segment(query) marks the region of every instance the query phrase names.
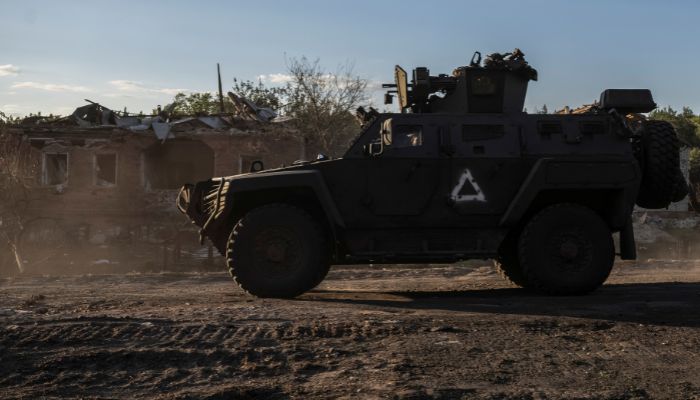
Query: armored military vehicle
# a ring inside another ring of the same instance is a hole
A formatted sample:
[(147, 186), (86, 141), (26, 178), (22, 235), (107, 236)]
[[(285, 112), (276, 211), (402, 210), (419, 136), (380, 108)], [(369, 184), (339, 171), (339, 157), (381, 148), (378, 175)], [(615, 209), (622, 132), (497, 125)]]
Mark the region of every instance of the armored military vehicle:
[[(511, 53), (488, 55), (483, 62), (476, 52), (469, 65), (455, 69), (452, 74), (431, 75), (427, 68), (414, 68), (410, 82), (406, 71), (396, 66), (394, 84), (388, 85), (387, 102), (397, 98), (401, 113), (364, 113), (365, 127), (342, 158), (299, 162), (287, 167), (263, 171), (261, 162), (254, 163), (249, 174), (215, 178), (183, 187), (177, 205), (201, 230), (202, 240), (206, 237), (225, 255), (231, 275), (245, 291), (260, 297), (294, 297), (319, 285), (332, 265), (368, 263), (450, 263), (467, 259), (494, 259), (499, 272), (516, 285), (555, 295), (585, 294), (599, 287), (609, 275), (617, 252), (622, 259), (636, 258), (631, 215), (635, 203), (644, 208), (663, 208), (685, 196), (687, 188), (679, 168), (678, 140), (672, 126), (665, 122), (645, 120), (641, 114), (651, 112), (656, 106), (648, 89), (606, 89), (598, 102), (583, 113), (553, 114), (529, 114), (522, 111), (528, 83), (538, 76), (518, 49)], [(619, 233), (619, 246), (615, 247), (612, 234)]]

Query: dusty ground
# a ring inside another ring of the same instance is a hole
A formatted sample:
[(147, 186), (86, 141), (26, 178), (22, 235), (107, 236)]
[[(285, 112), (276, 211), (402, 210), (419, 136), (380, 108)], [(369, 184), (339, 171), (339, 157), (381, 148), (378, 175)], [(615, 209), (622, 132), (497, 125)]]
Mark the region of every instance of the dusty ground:
[(587, 297), (547, 298), (507, 287), (490, 268), (468, 265), (422, 269), (400, 266), (388, 268), (336, 267), (320, 288), (294, 301), (254, 299), (243, 294), (224, 273), (194, 274), (146, 274), (16, 278), (0, 281), (0, 398), (77, 397), (86, 398), (336, 398), (599, 399), (700, 399), (700, 262), (649, 262), (640, 264), (618, 264), (607, 286)]

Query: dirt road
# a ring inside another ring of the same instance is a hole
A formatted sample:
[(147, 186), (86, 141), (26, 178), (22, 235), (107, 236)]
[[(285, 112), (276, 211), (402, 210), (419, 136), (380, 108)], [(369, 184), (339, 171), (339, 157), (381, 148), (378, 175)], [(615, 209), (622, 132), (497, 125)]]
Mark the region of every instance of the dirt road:
[(593, 295), (582, 297), (543, 297), (508, 287), (485, 263), (424, 269), (412, 267), (337, 267), (317, 290), (291, 301), (254, 299), (242, 293), (224, 273), (192, 274), (147, 274), (17, 278), (0, 281), (0, 398), (76, 397), (87, 398), (306, 398), (586, 399), (700, 399), (700, 262), (653, 262), (617, 265), (607, 285)]

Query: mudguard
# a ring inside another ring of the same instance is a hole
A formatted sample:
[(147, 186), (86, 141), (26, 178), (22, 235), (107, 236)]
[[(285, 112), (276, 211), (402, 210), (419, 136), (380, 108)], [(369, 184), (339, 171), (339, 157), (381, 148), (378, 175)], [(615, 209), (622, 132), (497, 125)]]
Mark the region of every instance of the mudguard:
[(230, 178), (230, 187), (227, 194), (227, 201), (231, 201), (235, 204), (237, 194), (261, 190), (272, 189), (277, 190), (287, 188), (309, 188), (313, 191), (322, 207), (325, 214), (332, 226), (346, 227), (344, 222), (333, 200), (322, 176), (320, 172), (316, 170), (293, 170), (289, 171), (267, 172), (237, 176)]
[[(539, 193), (545, 190), (563, 190), (572, 189), (576, 190), (617, 189), (621, 191), (621, 200), (629, 198), (634, 199), (638, 190), (641, 172), (637, 163), (627, 158), (599, 158), (593, 159), (589, 158), (584, 160), (549, 158), (542, 158), (537, 161), (524, 181), (500, 221), (500, 226), (512, 226), (519, 222), (531, 206)], [(613, 225), (624, 225), (631, 209), (614, 210), (610, 215), (615, 215)], [(626, 208), (625, 204), (634, 204), (627, 201), (616, 201), (612, 206)]]

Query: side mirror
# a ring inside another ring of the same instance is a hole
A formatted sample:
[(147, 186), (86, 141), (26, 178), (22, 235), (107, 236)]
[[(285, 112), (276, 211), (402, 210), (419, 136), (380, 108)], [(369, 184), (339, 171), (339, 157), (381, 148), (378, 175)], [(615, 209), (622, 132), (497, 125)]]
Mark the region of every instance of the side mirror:
[(264, 168), (263, 162), (260, 160), (256, 160), (251, 163), (250, 172), (258, 172), (263, 170)]

